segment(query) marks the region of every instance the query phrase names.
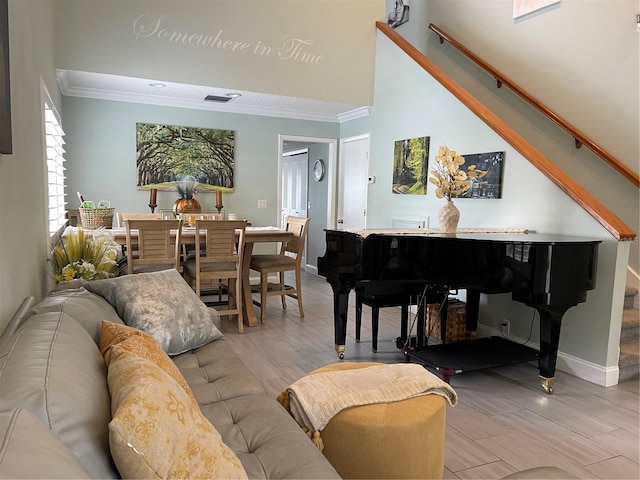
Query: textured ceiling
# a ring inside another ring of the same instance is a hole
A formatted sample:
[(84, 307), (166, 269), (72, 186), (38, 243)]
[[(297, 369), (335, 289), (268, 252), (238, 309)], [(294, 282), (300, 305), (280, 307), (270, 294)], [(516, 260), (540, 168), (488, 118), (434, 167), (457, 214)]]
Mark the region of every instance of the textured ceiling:
[[(65, 70), (57, 70), (58, 82), (62, 95), (169, 106), (247, 114), (332, 122), (337, 123), (369, 115), (369, 107), (364, 106), (274, 95), (204, 86), (174, 83), (158, 80), (136, 78), (96, 73)], [(225, 103), (205, 101), (204, 98), (209, 95), (225, 97), (229, 93), (238, 93), (242, 95)], [(159, 83), (165, 85), (162, 89), (150, 85)]]

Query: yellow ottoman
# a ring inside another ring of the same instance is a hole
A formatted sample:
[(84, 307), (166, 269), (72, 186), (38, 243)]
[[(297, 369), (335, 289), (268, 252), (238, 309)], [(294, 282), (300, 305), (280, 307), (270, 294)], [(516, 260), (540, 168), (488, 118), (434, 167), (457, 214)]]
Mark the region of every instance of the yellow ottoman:
[[(439, 395), (429, 394), (406, 400), (384, 404), (365, 405), (346, 409), (334, 416), (321, 433), (324, 446), (323, 452), (325, 456), (343, 478), (348, 479), (400, 478), (441, 479), (444, 472), (445, 425), (446, 419), (446, 399)], [(323, 372), (363, 368), (380, 364), (371, 362), (367, 363), (342, 362), (325, 366), (309, 373), (309, 375)]]

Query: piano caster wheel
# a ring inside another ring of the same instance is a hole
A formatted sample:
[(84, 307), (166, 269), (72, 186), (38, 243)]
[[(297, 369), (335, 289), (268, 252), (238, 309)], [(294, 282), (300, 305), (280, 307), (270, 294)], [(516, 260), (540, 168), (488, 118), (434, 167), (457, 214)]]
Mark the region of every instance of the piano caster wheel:
[(541, 385), (546, 393), (550, 395), (553, 394), (553, 385), (555, 378), (556, 377), (547, 378), (540, 376), (541, 381)]
[(337, 353), (340, 360), (343, 360), (345, 355), (344, 356), (345, 346), (343, 345), (336, 345), (335, 348)]
[(345, 356), (344, 353), (345, 352), (339, 352), (338, 354), (338, 358), (341, 360), (343, 360)]
[(406, 363), (410, 363), (410, 359), (409, 352), (412, 351), (412, 348), (408, 346), (406, 346), (401, 349), (401, 353), (403, 354), (405, 364)]

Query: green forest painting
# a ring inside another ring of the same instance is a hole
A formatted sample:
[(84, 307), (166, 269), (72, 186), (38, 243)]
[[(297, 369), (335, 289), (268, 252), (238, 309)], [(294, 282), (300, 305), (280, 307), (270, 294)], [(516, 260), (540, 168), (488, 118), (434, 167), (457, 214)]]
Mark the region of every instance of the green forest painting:
[(393, 172), (393, 180), (392, 191), (396, 194), (402, 194), (425, 195), (427, 191), (428, 159), (429, 155), (429, 146), (430, 136), (421, 137), (396, 141), (394, 145)]
[(137, 149), (136, 168), (138, 189), (145, 190), (153, 188), (160, 190), (174, 190), (177, 184), (187, 177), (195, 177), (201, 191), (215, 191), (232, 192), (234, 188), (234, 164), (235, 132), (230, 130), (211, 129), (138, 123), (136, 127), (136, 145)]

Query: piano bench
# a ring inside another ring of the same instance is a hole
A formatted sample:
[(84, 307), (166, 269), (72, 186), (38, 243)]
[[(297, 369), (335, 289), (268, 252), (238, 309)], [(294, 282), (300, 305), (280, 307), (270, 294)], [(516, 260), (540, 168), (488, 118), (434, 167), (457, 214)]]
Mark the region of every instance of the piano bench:
[[(445, 430), (446, 426), (446, 401), (441, 395), (425, 395), (390, 403), (358, 406), (343, 410), (333, 417), (322, 431), (321, 435), (324, 445), (323, 453), (342, 478), (355, 479), (429, 479), (442, 478), (444, 473)], [(363, 368), (380, 364), (373, 362), (341, 362), (324, 366), (309, 373), (309, 375), (325, 372)]]
[(409, 315), (408, 313), (411, 302), (411, 295), (407, 294), (387, 294), (375, 295), (370, 297), (360, 293), (356, 293), (356, 305), (355, 309), (356, 317), (355, 334), (356, 342), (360, 342), (362, 315), (362, 308), (363, 304), (369, 306), (372, 311), (372, 352), (377, 353), (377, 344), (379, 321), (379, 309), (389, 307), (401, 307), (401, 338), (407, 338)]

